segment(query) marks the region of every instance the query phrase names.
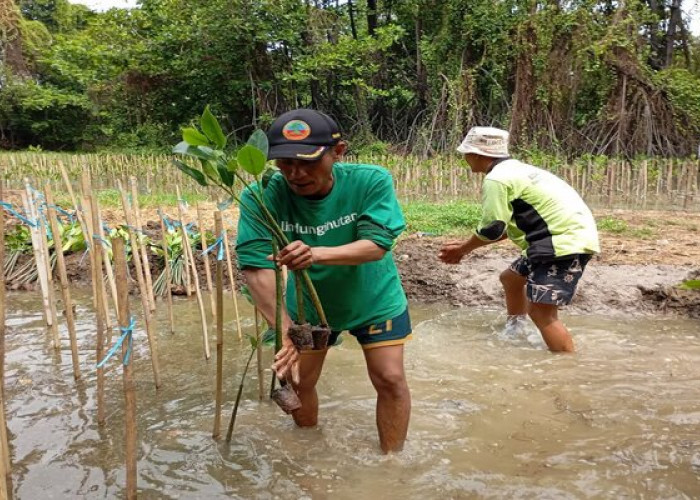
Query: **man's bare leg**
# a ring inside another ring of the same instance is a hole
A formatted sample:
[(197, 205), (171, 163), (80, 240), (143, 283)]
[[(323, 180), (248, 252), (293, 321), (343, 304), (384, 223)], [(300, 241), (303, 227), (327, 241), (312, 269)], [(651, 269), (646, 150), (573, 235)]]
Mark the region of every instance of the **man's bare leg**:
[(318, 398), (316, 390), (316, 385), (321, 374), (327, 351), (327, 349), (322, 351), (304, 351), (300, 354), (299, 367), (300, 373), (299, 384), (294, 386), (302, 405), (302, 407), (292, 413), (296, 425), (300, 427), (312, 427), (318, 424)]
[(368, 372), (373, 385), (377, 392), (376, 419), (381, 449), (386, 453), (402, 450), (406, 438), (411, 409), (411, 399), (405, 375), (403, 360), (404, 345), (395, 345), (363, 350), (366, 359)]
[(525, 287), (527, 281), (525, 277), (509, 269), (507, 269), (500, 274), (500, 280), (503, 286), (505, 294), (507, 313), (510, 316), (526, 315), (528, 311), (528, 302)]
[(574, 347), (573, 340), (567, 328), (558, 318), (558, 306), (550, 304), (530, 303), (529, 314), (531, 318), (539, 330), (550, 351), (557, 352), (574, 352)]

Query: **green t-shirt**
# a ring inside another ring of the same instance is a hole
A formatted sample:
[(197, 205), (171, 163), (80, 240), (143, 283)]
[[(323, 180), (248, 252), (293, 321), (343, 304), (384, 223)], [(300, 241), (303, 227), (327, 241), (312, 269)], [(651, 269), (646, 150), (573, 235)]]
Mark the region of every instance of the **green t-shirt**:
[(483, 218), (475, 234), (482, 240), (498, 240), (506, 230), (508, 237), (521, 247), (525, 256), (535, 261), (545, 261), (576, 254), (591, 254), (600, 252), (596, 223), (590, 210), (576, 191), (563, 180), (549, 172), (516, 160), (510, 159), (497, 163), (485, 177), (482, 190)]
[[(354, 266), (313, 265), (307, 270), (320, 298), (330, 326), (335, 331), (352, 329), (378, 323), (397, 316), (405, 310), (407, 302), (391, 252), (393, 242), (405, 228), (403, 216), (394, 192), (391, 175), (383, 168), (372, 165), (337, 163), (333, 167), (334, 184), (330, 193), (318, 201), (293, 194), (281, 173), (273, 174), (264, 192), (265, 203), (290, 241), (299, 240), (311, 246), (338, 246), (361, 240), (370, 240), (387, 251), (381, 260)], [(274, 268), (273, 263), (265, 259), (271, 252), (271, 240), (268, 232), (245, 207), (253, 207), (252, 194), (246, 191), (242, 196), (243, 204), (238, 226), (237, 247), (238, 262), (241, 268)], [(297, 317), (296, 296), (293, 273), (290, 273), (287, 289), (287, 308), (293, 319)], [(318, 323), (318, 318), (304, 287), (306, 317), (312, 323)]]

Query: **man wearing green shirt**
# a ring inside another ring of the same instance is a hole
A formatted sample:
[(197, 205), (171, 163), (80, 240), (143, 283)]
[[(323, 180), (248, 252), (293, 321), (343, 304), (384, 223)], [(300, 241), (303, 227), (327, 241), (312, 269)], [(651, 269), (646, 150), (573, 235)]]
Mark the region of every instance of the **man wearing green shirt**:
[(508, 238), (522, 248), (522, 256), (500, 275), (505, 293), (508, 316), (507, 327), (517, 327), (528, 313), (551, 351), (573, 352), (574, 346), (570, 333), (558, 317), (558, 307), (570, 303), (584, 269), (592, 255), (600, 252), (596, 224), (589, 209), (576, 191), (565, 182), (549, 172), (510, 158), (508, 152), (508, 132), (493, 127), (473, 127), (458, 149), (465, 157), (473, 172), (486, 174), (482, 188), (483, 218), (475, 234), (467, 241), (454, 241), (446, 243), (440, 251), (439, 258), (446, 263), (455, 264), (475, 249)]
[[(315, 110), (299, 109), (284, 113), (272, 124), (268, 133), (270, 159), (275, 159), (280, 172), (272, 176), (264, 192), (265, 202), (291, 243), (280, 251), (274, 260), (291, 271), (307, 269), (317, 291), (332, 332), (329, 345), (333, 344), (341, 331), (347, 330), (356, 337), (362, 346), (370, 379), (377, 392), (377, 423), (381, 447), (384, 452), (401, 451), (406, 436), (411, 404), (403, 363), (403, 344), (411, 333), (407, 302), (391, 252), (393, 242), (405, 228), (405, 222), (395, 195), (391, 176), (385, 169), (371, 165), (338, 163), (347, 148), (336, 123), (328, 116)], [(317, 425), (318, 400), (315, 388), (328, 350), (298, 352), (285, 332), (298, 316), (294, 276), (290, 273), (283, 319), (283, 346), (276, 356), (273, 368), (281, 380), (298, 370), (298, 377), (292, 377), (294, 387), (303, 405), (292, 414), (297, 425), (304, 427)], [(248, 210), (242, 209), (238, 227), (237, 255), (255, 303), (270, 324), (275, 324), (275, 280), (269, 233)], [(310, 323), (318, 323), (317, 314), (307, 297), (305, 301), (305, 316)], [(243, 205), (250, 205), (250, 193), (243, 193)]]

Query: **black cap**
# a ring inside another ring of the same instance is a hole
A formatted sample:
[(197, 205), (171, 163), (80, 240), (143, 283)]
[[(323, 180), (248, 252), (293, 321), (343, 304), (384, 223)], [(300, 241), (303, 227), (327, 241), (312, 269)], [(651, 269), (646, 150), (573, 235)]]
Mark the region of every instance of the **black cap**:
[(273, 123), (267, 133), (269, 144), (268, 159), (274, 159), (285, 158), (307, 160), (315, 160), (321, 157), (329, 147), (337, 143), (341, 136), (337, 123), (329, 116), (319, 111), (308, 109), (296, 109), (280, 115)]

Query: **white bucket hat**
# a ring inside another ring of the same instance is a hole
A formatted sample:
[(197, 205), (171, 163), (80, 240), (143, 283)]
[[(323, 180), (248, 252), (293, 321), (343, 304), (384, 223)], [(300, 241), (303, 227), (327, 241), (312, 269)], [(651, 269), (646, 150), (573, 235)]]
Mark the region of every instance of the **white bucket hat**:
[(463, 141), (457, 149), (457, 151), (464, 154), (471, 153), (494, 158), (504, 158), (509, 156), (508, 150), (509, 134), (507, 131), (492, 127), (472, 127), (469, 131)]

